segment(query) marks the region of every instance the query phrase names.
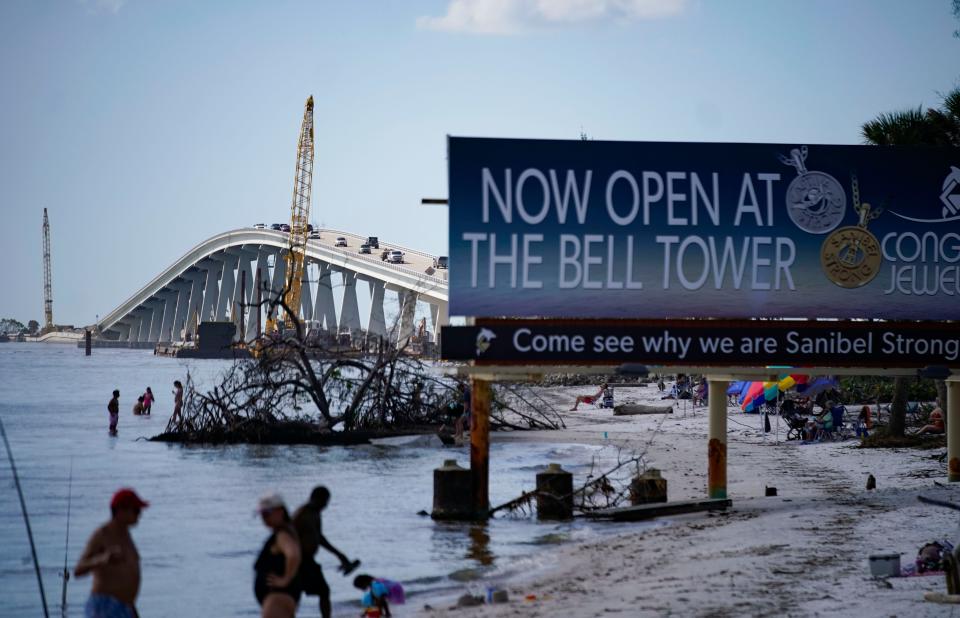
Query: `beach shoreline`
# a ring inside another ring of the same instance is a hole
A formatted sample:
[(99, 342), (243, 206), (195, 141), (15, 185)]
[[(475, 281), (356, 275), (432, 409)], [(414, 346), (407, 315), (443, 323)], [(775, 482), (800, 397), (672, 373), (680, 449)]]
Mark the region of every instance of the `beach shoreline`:
[[(613, 536), (536, 550), (546, 568), (510, 577), (493, 584), (508, 591), (509, 603), (456, 609), (461, 616), (587, 616), (617, 614), (634, 616), (681, 615), (877, 615), (942, 616), (945, 608), (922, 600), (924, 591), (945, 591), (943, 576), (874, 579), (870, 574), (868, 556), (880, 553), (901, 553), (901, 565), (912, 563), (921, 545), (936, 540), (954, 540), (958, 521), (954, 512), (920, 504), (917, 494), (960, 502), (960, 488), (945, 484), (946, 467), (938, 458), (946, 449), (859, 449), (857, 440), (804, 444), (785, 441), (786, 427), (780, 422), (779, 435), (763, 433), (761, 417), (728, 407), (728, 493), (734, 504), (728, 511), (664, 518), (658, 526), (613, 523), (623, 529)], [(660, 469), (668, 484), (669, 501), (706, 497), (707, 409), (680, 400), (669, 415), (613, 417), (612, 412), (587, 406), (576, 412), (563, 412), (567, 427), (560, 430), (493, 434), (493, 441), (519, 440), (613, 445), (629, 452), (646, 452), (646, 465)], [(417, 616), (445, 615), (456, 602), (455, 595), (412, 598), (408, 611)], [(592, 387), (543, 387), (539, 394), (558, 411), (567, 410), (575, 395), (588, 393)], [(648, 388), (618, 389), (618, 398), (646, 403), (659, 402), (660, 394), (652, 384)], [(867, 475), (876, 477), (877, 490), (866, 490)], [(765, 497), (765, 487), (777, 487), (778, 496)]]

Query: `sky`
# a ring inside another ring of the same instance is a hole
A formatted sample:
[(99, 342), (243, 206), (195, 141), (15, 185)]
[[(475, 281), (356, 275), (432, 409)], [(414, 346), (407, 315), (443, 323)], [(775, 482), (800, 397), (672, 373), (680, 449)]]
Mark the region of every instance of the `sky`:
[(442, 255), (448, 254), (446, 207), (420, 205), (421, 197), (446, 197), (446, 135), (575, 139), (582, 133), (599, 140), (858, 144), (861, 124), (882, 112), (938, 104), (940, 94), (960, 85), (960, 44), (949, 0), (888, 1), (884, 0), (396, 0), (379, 2), (132, 0), (4, 0), (0, 5), (0, 231), (6, 264), (0, 271), (0, 317), (43, 321), (42, 211), (48, 207), (51, 225), (54, 321), (82, 326), (109, 312), (191, 248), (217, 233), (255, 223), (288, 222), (299, 127), (307, 95), (315, 96), (316, 155), (311, 221)]

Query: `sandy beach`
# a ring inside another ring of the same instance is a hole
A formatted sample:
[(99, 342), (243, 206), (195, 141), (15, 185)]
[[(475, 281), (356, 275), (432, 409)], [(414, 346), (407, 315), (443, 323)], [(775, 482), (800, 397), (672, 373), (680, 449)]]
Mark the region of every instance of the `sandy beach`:
[[(956, 540), (958, 513), (918, 503), (918, 494), (960, 502), (960, 487), (945, 485), (945, 466), (938, 459), (946, 449), (858, 449), (858, 440), (807, 444), (785, 441), (785, 427), (781, 422), (778, 443), (774, 433), (763, 434), (759, 417), (728, 407), (728, 493), (734, 504), (727, 512), (694, 514), (660, 520), (661, 525), (619, 524), (623, 533), (594, 542), (538, 549), (538, 563), (550, 565), (532, 574), (499, 582), (509, 593), (509, 603), (457, 609), (458, 616), (749, 616), (772, 615), (809, 616), (950, 616), (951, 607), (924, 602), (924, 591), (946, 591), (942, 575), (876, 579), (870, 576), (868, 555), (879, 553), (900, 553), (903, 566), (913, 562), (921, 545), (938, 539)], [(671, 501), (706, 497), (707, 410), (681, 401), (670, 415), (614, 417), (611, 411), (583, 405), (577, 412), (563, 412), (567, 428), (557, 431), (498, 433), (492, 439), (617, 445), (627, 451), (648, 449), (646, 463), (663, 471)], [(447, 615), (456, 598), (413, 598), (406, 611), (423, 616)], [(594, 388), (543, 388), (540, 395), (558, 410), (567, 410), (576, 394), (589, 394)], [(652, 386), (617, 389), (617, 401), (659, 402), (660, 393)], [(865, 490), (868, 475), (876, 476), (877, 490)], [(778, 497), (765, 497), (765, 486), (777, 487)], [(574, 478), (575, 487), (585, 479)]]

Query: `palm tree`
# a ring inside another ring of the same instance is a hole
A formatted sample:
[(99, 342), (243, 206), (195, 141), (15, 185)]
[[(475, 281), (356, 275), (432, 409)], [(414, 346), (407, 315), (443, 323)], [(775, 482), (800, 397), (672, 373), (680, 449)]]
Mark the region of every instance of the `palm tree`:
[[(960, 88), (956, 88), (943, 97), (942, 105), (940, 109), (930, 108), (924, 111), (922, 107), (895, 112), (882, 113), (873, 120), (862, 125), (861, 132), (866, 144), (875, 145), (916, 145), (939, 146), (960, 146)], [(894, 380), (894, 389), (889, 430), (891, 435), (903, 437), (905, 430), (905, 419), (907, 399), (907, 382), (905, 378), (899, 377)], [(944, 402), (942, 398), (946, 386), (938, 380), (936, 389), (941, 397), (941, 406)], [(960, 10), (960, 2), (954, 1), (954, 11)]]
[(941, 109), (930, 108), (924, 111), (922, 107), (895, 112), (882, 113), (875, 119), (864, 124), (861, 130), (865, 143), (873, 145), (916, 145), (939, 146), (960, 146), (960, 87), (944, 95)]

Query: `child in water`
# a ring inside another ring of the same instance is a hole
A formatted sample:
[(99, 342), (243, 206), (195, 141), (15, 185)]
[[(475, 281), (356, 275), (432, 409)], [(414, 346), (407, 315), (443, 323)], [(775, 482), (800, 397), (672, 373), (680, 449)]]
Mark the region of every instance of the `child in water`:
[(402, 585), (395, 581), (379, 578), (375, 578), (367, 574), (362, 574), (355, 577), (354, 586), (364, 592), (361, 602), (363, 609), (363, 617), (368, 618), (391, 617), (389, 603), (402, 604), (406, 601)]

